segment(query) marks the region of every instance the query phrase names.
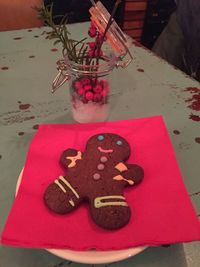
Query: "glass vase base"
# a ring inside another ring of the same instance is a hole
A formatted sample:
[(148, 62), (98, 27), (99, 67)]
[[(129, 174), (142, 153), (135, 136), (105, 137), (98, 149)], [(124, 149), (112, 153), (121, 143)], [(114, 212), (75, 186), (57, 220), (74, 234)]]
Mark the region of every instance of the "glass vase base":
[(108, 119), (109, 111), (109, 104), (99, 104), (91, 102), (86, 104), (80, 101), (76, 101), (76, 105), (72, 105), (72, 113), (74, 120), (80, 123), (84, 123), (97, 122), (106, 121), (107, 117)]

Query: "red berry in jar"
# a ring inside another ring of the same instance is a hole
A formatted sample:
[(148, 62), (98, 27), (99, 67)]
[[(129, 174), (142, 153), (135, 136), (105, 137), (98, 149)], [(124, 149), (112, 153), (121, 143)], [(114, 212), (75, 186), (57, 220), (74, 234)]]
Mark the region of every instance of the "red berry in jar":
[(84, 91), (89, 91), (93, 88), (92, 87), (89, 83), (88, 85), (84, 85)]
[(86, 92), (85, 95), (85, 99), (89, 101), (92, 101), (94, 97), (94, 94), (91, 92)]
[(103, 88), (109, 88), (109, 84), (107, 80), (101, 80), (100, 83), (101, 84)]
[(84, 95), (84, 91), (85, 92), (83, 88), (79, 88), (81, 89), (78, 89), (78, 94), (80, 95)]
[(87, 85), (91, 83), (89, 82), (91, 82), (89, 78), (82, 78), (81, 81), (82, 85)]
[(96, 85), (93, 89), (95, 93), (101, 93), (102, 89), (103, 89), (101, 85)]
[(104, 89), (103, 89), (101, 93), (102, 97), (106, 97), (108, 94), (108, 90)]
[(83, 88), (83, 86), (81, 82), (80, 81), (76, 81), (74, 84), (74, 86), (77, 90)]
[(99, 93), (95, 93), (94, 96), (94, 100), (95, 102), (99, 102), (102, 101), (102, 95)]

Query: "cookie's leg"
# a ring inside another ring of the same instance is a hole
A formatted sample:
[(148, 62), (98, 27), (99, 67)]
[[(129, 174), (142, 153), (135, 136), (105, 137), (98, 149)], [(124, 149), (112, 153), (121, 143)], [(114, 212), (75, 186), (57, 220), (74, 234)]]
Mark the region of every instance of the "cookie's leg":
[[(73, 210), (78, 206), (81, 201), (80, 197), (70, 184), (66, 185), (67, 184), (62, 181), (63, 180), (57, 179), (50, 185), (47, 188), (44, 195), (44, 201), (47, 207), (51, 210), (56, 213), (63, 214), (65, 214), (72, 211)], [(63, 176), (62, 179), (64, 178)]]
[(91, 214), (94, 221), (99, 226), (109, 230), (112, 230), (120, 228), (124, 226), (129, 222), (131, 213), (128, 204), (124, 201), (117, 201), (113, 199), (113, 201), (109, 200), (101, 200), (99, 206), (95, 200), (93, 204), (91, 202)]

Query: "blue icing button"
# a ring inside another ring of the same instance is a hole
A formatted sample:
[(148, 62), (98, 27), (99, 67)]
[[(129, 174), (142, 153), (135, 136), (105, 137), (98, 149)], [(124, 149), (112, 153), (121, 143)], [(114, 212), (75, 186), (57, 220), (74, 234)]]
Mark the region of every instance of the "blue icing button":
[(118, 145), (122, 145), (124, 143), (120, 140), (119, 140), (115, 143)]
[(104, 136), (102, 135), (100, 135), (97, 137), (99, 141), (100, 141), (104, 140)]

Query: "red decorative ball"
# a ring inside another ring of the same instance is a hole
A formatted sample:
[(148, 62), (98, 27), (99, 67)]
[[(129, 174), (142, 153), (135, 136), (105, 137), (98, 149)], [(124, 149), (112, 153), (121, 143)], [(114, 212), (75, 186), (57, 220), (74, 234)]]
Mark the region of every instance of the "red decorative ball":
[(88, 78), (82, 78), (81, 81), (82, 85), (87, 85), (91, 83), (90, 79)]
[(88, 35), (92, 38), (96, 37), (97, 31), (95, 27), (90, 27), (88, 33)]
[[(103, 34), (99, 33), (98, 36), (98, 42), (102, 42), (103, 40)], [(105, 39), (104, 40), (105, 42)]]
[(93, 50), (95, 48), (96, 44), (95, 42), (88, 42), (88, 44), (89, 48)]
[(90, 58), (94, 57), (94, 52), (91, 48), (88, 52), (88, 57)]
[(89, 83), (89, 85), (84, 85), (84, 91), (89, 91), (93, 88), (92, 87)]
[(102, 97), (107, 97), (107, 96), (109, 92), (109, 88), (107, 87), (108, 88), (104, 88), (101, 93)]
[(107, 80), (101, 80), (100, 83), (103, 88), (109, 88), (109, 84)]
[(102, 86), (97, 84), (93, 89), (94, 92), (97, 93), (101, 93), (102, 89), (103, 89)]
[(94, 94), (91, 92), (86, 92), (85, 95), (85, 99), (89, 101), (92, 101), (94, 97)]
[(98, 102), (102, 101), (102, 95), (99, 93), (95, 93), (94, 95), (94, 99), (92, 99), (96, 102)]
[(79, 88), (81, 89), (78, 89), (78, 94), (80, 95), (84, 95), (85, 92), (83, 88)]
[(96, 57), (101, 56), (99, 57), (103, 56), (103, 54), (102, 50), (95, 50), (94, 55)]
[(91, 27), (94, 28), (92, 27), (96, 28), (95, 22), (93, 21), (90, 22), (90, 27)]
[(80, 81), (76, 81), (74, 84), (74, 87), (78, 90), (83, 88), (83, 86), (81, 82)]

